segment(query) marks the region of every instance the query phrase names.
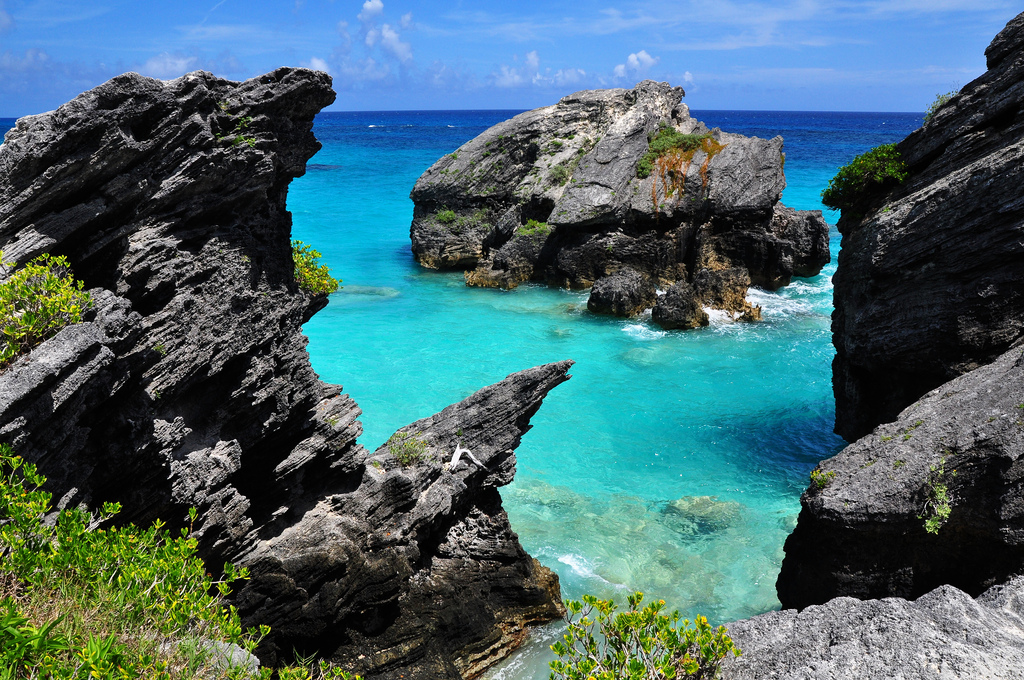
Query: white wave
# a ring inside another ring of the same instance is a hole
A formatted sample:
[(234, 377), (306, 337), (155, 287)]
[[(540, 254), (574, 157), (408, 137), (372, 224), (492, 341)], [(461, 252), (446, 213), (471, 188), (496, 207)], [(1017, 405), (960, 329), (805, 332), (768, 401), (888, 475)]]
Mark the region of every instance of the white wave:
[(623, 327), (623, 331), (632, 337), (639, 340), (655, 340), (665, 337), (666, 331), (652, 329), (645, 325), (641, 324), (629, 324)]
[[(799, 295), (800, 291), (791, 291), (798, 294), (793, 296), (776, 292), (771, 292), (753, 288), (749, 288), (746, 299), (751, 305), (761, 306), (763, 318), (774, 318), (792, 316), (803, 316), (815, 314), (815, 305), (806, 297)], [(804, 284), (808, 289), (812, 287)], [(822, 292), (818, 290), (814, 292)]]
[(613, 585), (595, 572), (590, 562), (580, 555), (571, 553), (557, 557), (558, 561), (568, 566), (579, 576), (590, 579), (596, 579), (608, 584)]
[(736, 318), (734, 313), (724, 310), (716, 309), (709, 307), (703, 307), (703, 311), (709, 316), (709, 325), (713, 327), (717, 326), (721, 326), (734, 323)]

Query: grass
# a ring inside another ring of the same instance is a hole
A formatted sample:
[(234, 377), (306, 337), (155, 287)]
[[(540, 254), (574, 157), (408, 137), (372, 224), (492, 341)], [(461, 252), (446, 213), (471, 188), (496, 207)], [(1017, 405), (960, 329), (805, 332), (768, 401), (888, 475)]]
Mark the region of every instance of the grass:
[(444, 208), (437, 213), (436, 216), (437, 220), (443, 224), (453, 224), (457, 219), (457, 215), (452, 209)]
[(927, 124), (933, 117), (939, 109), (959, 94), (959, 88), (956, 88), (946, 93), (941, 93), (937, 94), (935, 100), (929, 105), (924, 114), (924, 123)]
[(398, 462), (403, 467), (410, 467), (426, 457), (428, 452), (428, 446), (425, 441), (406, 432), (397, 432), (390, 437), (386, 443), (388, 451)]
[(533, 219), (529, 219), (526, 224), (518, 227), (515, 233), (517, 236), (521, 236), (541, 239), (545, 238), (551, 233), (552, 229), (546, 222), (539, 222)]
[(682, 134), (663, 122), (658, 131), (650, 137), (648, 150), (640, 160), (637, 167), (637, 177), (644, 178), (650, 176), (658, 159), (672, 152), (692, 153), (699, 149), (706, 140), (711, 138), (710, 133), (700, 134)]

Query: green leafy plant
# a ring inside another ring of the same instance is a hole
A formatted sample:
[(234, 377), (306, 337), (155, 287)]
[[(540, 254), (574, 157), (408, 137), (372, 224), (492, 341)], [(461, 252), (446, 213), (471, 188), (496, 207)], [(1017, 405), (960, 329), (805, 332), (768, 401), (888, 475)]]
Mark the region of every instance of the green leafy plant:
[(566, 164), (558, 164), (552, 168), (549, 174), (550, 183), (553, 185), (563, 185), (567, 183), (571, 175), (571, 170)]
[(949, 519), (952, 508), (952, 500), (946, 480), (955, 477), (957, 473), (956, 469), (947, 472), (945, 466), (947, 457), (943, 456), (937, 465), (930, 466), (930, 471), (924, 487), (926, 497), (922, 514), (917, 517), (924, 520), (924, 529), (931, 534), (938, 534), (939, 530)]
[(841, 210), (852, 210), (870, 188), (901, 183), (907, 178), (906, 166), (895, 144), (885, 144), (857, 156), (848, 164), (840, 168), (836, 175), (831, 179), (828, 186), (822, 193), (821, 202), (828, 207)]
[(533, 219), (529, 219), (526, 224), (518, 227), (515, 232), (517, 236), (521, 236), (541, 239), (545, 238), (551, 233), (552, 229), (546, 222), (539, 222)]
[(656, 161), (661, 157), (674, 151), (687, 152), (694, 152), (701, 147), (704, 141), (711, 138), (710, 133), (700, 134), (687, 134), (681, 133), (663, 122), (657, 131), (650, 137), (648, 150), (640, 160), (637, 167), (637, 177), (646, 178), (653, 172)]
[[(83, 282), (75, 281), (66, 257), (44, 254), (35, 258), (0, 283), (0, 324), (3, 334), (3, 344), (0, 348), (0, 367), (8, 365), (19, 355), (27, 352), (65, 327), (80, 322), (83, 313), (93, 305), (90, 295), (83, 291)], [(12, 264), (4, 263), (2, 267), (9, 268)]]
[(406, 432), (397, 432), (390, 437), (386, 444), (389, 453), (394, 456), (402, 467), (409, 467), (427, 456), (428, 446), (425, 441)]
[[(159, 520), (146, 530), (130, 524), (110, 529), (98, 528), (120, 512), (118, 504), (108, 503), (96, 514), (78, 508), (59, 511), (54, 522), (44, 520), (51, 509), (51, 495), (41, 489), (45, 479), (33, 465), (27, 464), (5, 444), (0, 444), (0, 635), (0, 678), (11, 680), (46, 678), (65, 680), (126, 680), (130, 679), (181, 680), (270, 680), (273, 669), (220, 668), (211, 664), (212, 642), (236, 644), (251, 652), (270, 629), (265, 626), (243, 630), (237, 611), (223, 602), (233, 581), (248, 578), (248, 571), (226, 564), (223, 579), (213, 580), (196, 554), (197, 543), (190, 530), (199, 515), (194, 508), (189, 511), (188, 526), (174, 536)], [(319, 669), (280, 669), (281, 677), (339, 680), (353, 677), (322, 663)]]
[(628, 596), (629, 610), (616, 613), (615, 603), (584, 594), (581, 601), (566, 601), (568, 629), (561, 640), (550, 646), (559, 659), (550, 662), (550, 680), (664, 680), (675, 679), (708, 680), (717, 676), (721, 661), (730, 654), (741, 655), (723, 626), (712, 628), (705, 617), (699, 615), (693, 622), (681, 618), (679, 612), (663, 613), (665, 604), (663, 600), (652, 602), (642, 607), (643, 593), (637, 592)]
[(322, 295), (334, 293), (339, 289), (341, 281), (332, 277), (328, 267), (319, 263), (321, 253), (306, 245), (302, 241), (292, 240), (292, 252), (294, 264), (294, 273), (295, 279), (302, 290), (314, 295)]
[(928, 123), (939, 109), (959, 94), (959, 88), (956, 88), (948, 92), (937, 94), (933, 102), (929, 105), (924, 114), (924, 123)]
[(810, 479), (814, 486), (819, 490), (826, 488), (835, 478), (836, 474), (834, 471), (823, 471), (817, 468), (810, 473)]
[(437, 220), (443, 224), (449, 224), (454, 223), (457, 219), (457, 215), (452, 209), (444, 208), (437, 213), (436, 216)]

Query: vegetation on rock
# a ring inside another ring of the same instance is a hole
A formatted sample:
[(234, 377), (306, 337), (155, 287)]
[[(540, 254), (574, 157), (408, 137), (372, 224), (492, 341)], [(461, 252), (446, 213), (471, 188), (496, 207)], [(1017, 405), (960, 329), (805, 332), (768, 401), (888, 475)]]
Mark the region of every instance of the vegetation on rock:
[(529, 219), (526, 224), (518, 227), (515, 232), (517, 236), (545, 238), (551, 233), (552, 229), (546, 222), (539, 222), (533, 219)]
[(941, 93), (937, 94), (935, 100), (929, 105), (924, 114), (924, 123), (928, 123), (939, 109), (940, 108), (955, 97), (959, 92), (959, 87), (946, 93)]
[(616, 604), (585, 594), (581, 601), (566, 601), (568, 630), (551, 648), (560, 657), (550, 663), (550, 680), (709, 680), (716, 677), (721, 663), (729, 654), (740, 655), (724, 626), (712, 628), (705, 617), (699, 616), (692, 622), (681, 618), (678, 612), (662, 614), (665, 604), (662, 599), (642, 607), (643, 593), (637, 592), (628, 596), (629, 611), (615, 613)]
[(875, 186), (903, 183), (907, 176), (906, 166), (895, 144), (885, 144), (877, 147), (857, 156), (848, 165), (842, 166), (821, 195), (822, 203), (828, 207), (839, 210), (848, 210), (854, 207), (862, 198), (866, 191)]
[(295, 267), (294, 271), (295, 279), (302, 290), (314, 295), (330, 294), (335, 292), (339, 289), (341, 281), (332, 277), (328, 267), (319, 263), (321, 253), (299, 240), (292, 240), (292, 254)]
[(427, 455), (428, 447), (425, 441), (406, 432), (397, 432), (390, 437), (386, 443), (387, 449), (392, 454), (402, 467), (409, 467), (422, 459)]
[(681, 133), (663, 122), (657, 132), (650, 137), (648, 150), (638, 163), (637, 170), (637, 177), (644, 178), (650, 176), (658, 159), (672, 152), (690, 152), (691, 156), (706, 140), (711, 138), (710, 133), (700, 134), (687, 134)]
[(931, 534), (938, 534), (940, 528), (947, 522), (952, 510), (952, 501), (946, 481), (947, 474), (950, 478), (957, 476), (955, 469), (947, 473), (945, 468), (946, 458), (942, 457), (938, 465), (930, 465), (930, 474), (925, 483), (925, 490), (926, 498), (923, 512), (918, 519), (923, 519), (926, 531)]
[[(119, 504), (107, 503), (96, 515), (79, 508), (61, 510), (52, 522), (45, 516), (52, 511), (50, 494), (40, 489), (46, 480), (33, 465), (24, 463), (7, 444), (0, 444), (0, 581), (0, 679), (56, 678), (64, 680), (153, 678), (159, 680), (209, 678), (269, 680), (274, 670), (254, 668), (252, 662), (231, 662), (228, 645), (238, 645), (251, 652), (270, 628), (243, 629), (237, 611), (223, 602), (232, 581), (248, 578), (247, 570), (226, 564), (222, 580), (213, 580), (195, 553), (197, 544), (187, 528), (174, 537), (159, 520), (146, 530), (130, 524), (110, 529), (98, 528), (120, 510)], [(310, 665), (280, 669), (280, 678), (342, 680), (354, 677), (323, 663), (314, 670)], [(189, 513), (190, 527), (198, 515), (193, 508)]]
[[(0, 347), (0, 368), (9, 364), (18, 356), (30, 350), (68, 325), (79, 323), (82, 315), (92, 304), (89, 294), (83, 291), (83, 282), (74, 280), (66, 257), (44, 254), (35, 258), (0, 283), (0, 322), (3, 334), (3, 343)], [(3, 268), (12, 266), (4, 262)]]

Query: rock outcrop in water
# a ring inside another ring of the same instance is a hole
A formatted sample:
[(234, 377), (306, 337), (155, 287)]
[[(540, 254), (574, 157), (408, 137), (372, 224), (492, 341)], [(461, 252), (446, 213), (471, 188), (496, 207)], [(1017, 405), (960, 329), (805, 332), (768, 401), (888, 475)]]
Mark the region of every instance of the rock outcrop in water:
[[(512, 288), (525, 281), (539, 281), (558, 286), (584, 288), (629, 267), (665, 288), (677, 282), (693, 282), (701, 272), (743, 267), (752, 284), (774, 290), (789, 283), (792, 276), (813, 276), (829, 261), (828, 228), (819, 212), (796, 212), (778, 203), (784, 186), (782, 137), (766, 140), (712, 130), (690, 117), (681, 89), (647, 80), (632, 89), (582, 91), (563, 98), (556, 105), (526, 112), (493, 127), (434, 164), (418, 180), (411, 194), (416, 207), (410, 233), (415, 258), (426, 267), (465, 270), (469, 285)], [(672, 151), (654, 162), (649, 177), (637, 172), (652, 137), (665, 127), (700, 140), (697, 149)], [(743, 314), (749, 306), (727, 309)]]
[[(525, 553), (508, 523), (497, 490), (514, 476), (516, 445), (547, 392), (568, 378), (569, 361), (517, 373), (412, 426), (372, 455), (357, 444), (359, 408), (338, 386), (321, 382), (310, 366), (300, 326), (328, 301), (297, 289), (289, 241), (291, 218), (285, 206), (288, 185), (320, 147), (311, 132), (314, 114), (335, 99), (328, 75), (301, 69), (281, 69), (239, 84), (199, 71), (167, 83), (126, 73), (50, 113), (20, 119), (0, 148), (0, 241), (6, 261), (24, 262), (43, 251), (66, 255), (96, 301), (85, 322), (65, 329), (0, 374), (0, 436), (44, 473), (59, 507), (119, 500), (122, 520), (146, 523), (158, 517), (180, 526), (190, 505), (200, 510), (194, 535), (212, 571), (227, 559), (250, 566), (253, 576), (234, 598), (247, 624), (269, 623), (275, 630), (258, 652), (266, 663), (315, 652), (374, 678), (470, 678), (517, 646), (527, 626), (560, 614), (557, 578)], [(445, 466), (458, 442), (484, 463)]]
[[(823, 489), (814, 484), (804, 493), (797, 526), (785, 544), (786, 555), (776, 587), (783, 607), (803, 607), (846, 595), (863, 598), (916, 597), (947, 583), (975, 596), (1024, 569), (1024, 358), (1020, 349), (1013, 349), (991, 363), (938, 388), (904, 411), (896, 422), (884, 425), (821, 464)], [(934, 534), (926, 531), (926, 520), (939, 517), (948, 508), (948, 516)]]
[(1024, 184), (1024, 14), (1013, 19), (986, 50), (988, 72), (967, 85), (927, 123), (897, 146), (908, 166), (909, 178), (901, 185), (869, 193), (855, 211), (845, 211), (838, 225), (844, 239), (835, 284), (834, 342), (836, 349), (833, 380), (837, 409), (836, 431), (851, 442), (892, 419), (921, 395), (955, 377), (987, 363), (1024, 339), (1024, 206), (1021, 189)]
[(987, 678), (1005, 680), (1020, 678), (1024, 664), (1024, 578), (1018, 578), (1003, 586), (993, 587), (975, 600), (952, 586), (943, 586), (911, 602), (897, 598), (864, 601), (841, 597), (799, 612), (792, 610), (776, 611), (728, 625), (729, 632), (744, 655), (726, 660), (722, 673), (723, 680), (844, 680), (878, 678), (899, 678), (903, 680), (934, 680), (938, 678)]

